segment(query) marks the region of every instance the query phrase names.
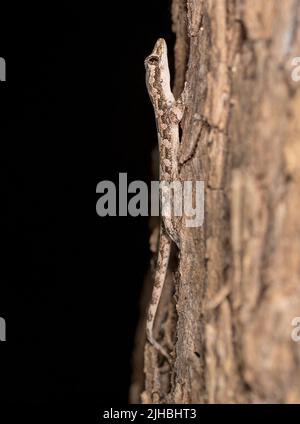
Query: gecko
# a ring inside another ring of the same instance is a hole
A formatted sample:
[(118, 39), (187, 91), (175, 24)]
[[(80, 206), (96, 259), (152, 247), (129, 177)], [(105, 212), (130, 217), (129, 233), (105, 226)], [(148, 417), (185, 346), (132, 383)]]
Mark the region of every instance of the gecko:
[[(188, 86), (186, 82), (183, 92), (176, 101), (170, 86), (170, 75), (167, 52), (167, 46), (165, 40), (160, 37), (157, 41), (151, 54), (145, 59), (146, 79), (146, 84), (149, 96), (154, 109), (158, 139), (159, 155), (159, 177), (160, 183), (171, 183), (179, 180), (179, 166), (178, 157), (180, 141), (179, 125), (182, 119), (188, 95)], [(180, 250), (180, 217), (162, 213), (161, 218), (159, 244), (153, 289), (147, 317), (146, 330), (147, 339), (154, 348), (170, 361), (170, 358), (167, 352), (155, 339), (153, 333), (155, 319), (159, 303), (166, 278), (172, 243), (175, 243)], [(160, 190), (160, 203), (162, 211), (164, 204), (169, 201), (170, 191), (167, 186), (162, 184)]]

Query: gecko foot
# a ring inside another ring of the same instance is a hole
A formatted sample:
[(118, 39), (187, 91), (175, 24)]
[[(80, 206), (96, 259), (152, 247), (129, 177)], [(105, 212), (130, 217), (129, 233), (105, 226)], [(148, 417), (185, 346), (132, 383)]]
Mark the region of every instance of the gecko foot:
[(148, 340), (151, 345), (162, 355), (166, 358), (169, 363), (170, 365), (171, 363), (171, 358), (165, 349), (152, 337), (149, 337), (148, 335)]

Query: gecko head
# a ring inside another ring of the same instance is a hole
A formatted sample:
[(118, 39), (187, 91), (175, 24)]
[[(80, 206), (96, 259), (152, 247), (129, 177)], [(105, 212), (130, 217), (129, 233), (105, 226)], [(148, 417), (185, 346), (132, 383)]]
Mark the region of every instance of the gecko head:
[(145, 66), (146, 70), (150, 70), (152, 68), (160, 67), (160, 69), (162, 69), (168, 66), (168, 54), (167, 45), (164, 39), (163, 38), (159, 38), (156, 42), (154, 48), (152, 52), (145, 60)]
[(146, 80), (149, 92), (151, 97), (151, 92), (159, 86), (161, 86), (163, 92), (165, 92), (169, 97), (170, 85), (170, 76), (168, 62), (167, 47), (166, 43), (164, 39), (160, 38), (157, 41), (152, 52), (145, 60), (146, 76)]

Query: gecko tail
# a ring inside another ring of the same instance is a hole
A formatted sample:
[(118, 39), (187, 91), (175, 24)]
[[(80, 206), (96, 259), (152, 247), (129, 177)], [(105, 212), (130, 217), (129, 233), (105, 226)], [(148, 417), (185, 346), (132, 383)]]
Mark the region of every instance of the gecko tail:
[(157, 342), (153, 336), (154, 323), (158, 307), (160, 300), (166, 277), (168, 264), (170, 255), (171, 245), (171, 240), (161, 226), (160, 243), (160, 247), (159, 247), (154, 284), (151, 301), (149, 306), (147, 319), (146, 330), (147, 339), (154, 348), (170, 361), (170, 357), (164, 348)]

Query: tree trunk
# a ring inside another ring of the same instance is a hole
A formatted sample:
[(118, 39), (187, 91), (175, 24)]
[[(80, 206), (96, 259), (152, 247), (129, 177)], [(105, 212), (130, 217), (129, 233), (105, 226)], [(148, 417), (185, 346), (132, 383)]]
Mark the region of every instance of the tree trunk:
[(191, 88), (191, 95), (182, 125), (181, 180), (205, 181), (205, 221), (201, 228), (182, 228), (181, 236), (182, 244), (181, 250), (170, 274), (174, 291), (165, 290), (156, 323), (158, 340), (172, 353), (172, 365), (168, 365), (149, 344), (145, 345), (144, 367), (145, 379), (141, 392), (141, 401), (145, 403), (255, 403), (268, 402), (283, 403), (300, 402), (300, 343), (292, 339), (292, 320), (300, 315), (300, 84), (292, 78), (292, 59), (300, 55), (300, 0), (173, 0), (173, 28), (177, 36), (175, 51), (176, 72), (174, 94), (179, 95), (186, 78)]

